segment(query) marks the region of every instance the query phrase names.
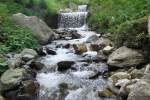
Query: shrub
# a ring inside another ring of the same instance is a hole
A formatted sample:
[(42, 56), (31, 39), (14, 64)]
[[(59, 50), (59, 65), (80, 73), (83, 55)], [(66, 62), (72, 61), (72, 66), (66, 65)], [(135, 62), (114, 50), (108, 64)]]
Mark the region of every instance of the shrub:
[(0, 44), (0, 53), (15, 52), (20, 52), (22, 49), (27, 48), (31, 48), (35, 49), (38, 45), (37, 41), (36, 40), (32, 35), (31, 31), (29, 29), (18, 26), (13, 24), (10, 19), (5, 17), (3, 20), (2, 24), (0, 26), (0, 35), (1, 39)]
[(146, 44), (144, 43), (148, 43), (148, 39), (147, 24), (147, 17), (143, 17), (145, 18), (135, 19), (137, 20), (128, 21), (120, 25), (117, 30), (116, 33), (113, 34), (113, 36), (115, 43), (117, 47), (124, 45), (125, 45), (131, 48), (141, 48)]

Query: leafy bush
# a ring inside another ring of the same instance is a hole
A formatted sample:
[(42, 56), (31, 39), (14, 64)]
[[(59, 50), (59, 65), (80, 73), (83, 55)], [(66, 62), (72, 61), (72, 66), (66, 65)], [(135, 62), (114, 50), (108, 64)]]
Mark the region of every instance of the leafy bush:
[(91, 16), (89, 20), (89, 22), (93, 28), (100, 32), (105, 32), (103, 33), (110, 32), (114, 33), (120, 24), (124, 23), (124, 22), (133, 20), (141, 18), (148, 15), (150, 12), (150, 0), (90, 0), (89, 3), (90, 7), (89, 7), (91, 12)]
[(2, 54), (10, 52), (18, 52), (22, 50), (24, 48), (34, 48), (38, 46), (37, 42), (32, 35), (31, 31), (28, 30), (30, 29), (23, 28), (19, 26), (13, 24), (13, 22), (12, 22), (10, 17), (12, 13), (15, 13), (20, 11), (22, 7), (16, 6), (18, 4), (14, 3), (13, 2), (10, 6), (10, 2), (5, 2), (4, 4), (0, 3), (0, 54)]
[(29, 29), (20, 27), (21, 26), (14, 25), (9, 18), (4, 18), (3, 22), (0, 26), (0, 34), (1, 38), (0, 45), (0, 53), (13, 52), (18, 52), (25, 48), (31, 48), (35, 49), (38, 45), (37, 41), (35, 39), (32, 35), (31, 31)]
[(115, 41), (116, 46), (119, 46), (117, 47), (124, 45), (125, 45), (131, 48), (143, 48), (141, 47), (145, 46), (146, 43), (148, 43), (148, 39), (147, 24), (147, 19), (148, 21), (147, 17), (143, 17), (145, 18), (135, 19), (137, 20), (128, 21), (120, 25), (117, 30), (116, 33), (113, 34), (113, 37)]

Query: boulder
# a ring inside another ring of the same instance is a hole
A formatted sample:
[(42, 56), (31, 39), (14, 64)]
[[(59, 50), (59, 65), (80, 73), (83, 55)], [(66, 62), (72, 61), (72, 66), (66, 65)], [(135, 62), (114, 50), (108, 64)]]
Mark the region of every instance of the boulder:
[(47, 54), (52, 55), (56, 55), (56, 52), (50, 48), (46, 47), (46, 50)]
[(26, 62), (31, 60), (37, 57), (37, 55), (38, 55), (36, 51), (32, 49), (25, 49), (21, 52), (21, 56), (22, 60)]
[(98, 36), (95, 34), (90, 35), (86, 40), (86, 43), (88, 43), (98, 40)]
[(39, 60), (35, 60), (33, 61), (29, 64), (30, 68), (34, 69), (38, 71), (42, 70), (45, 66), (46, 69), (46, 66)]
[(81, 54), (85, 52), (87, 52), (87, 48), (85, 44), (74, 44), (73, 47), (75, 51), (76, 54)]
[(140, 81), (136, 83), (133, 87), (132, 89), (131, 87), (131, 92), (130, 92), (127, 100), (149, 100), (150, 94), (150, 83), (148, 83), (142, 80), (140, 80)]
[(36, 81), (30, 80), (25, 80), (27, 81), (23, 81), (21, 82), (22, 88), (22, 92), (25, 94), (30, 94), (28, 95), (32, 96), (38, 93), (39, 89), (39, 85)]
[(58, 63), (57, 62), (58, 69), (56, 70), (60, 71), (64, 71), (72, 67), (73, 64), (74, 66), (75, 62), (73, 61), (62, 61)]
[(1, 84), (2, 88), (2, 90), (6, 90), (12, 88), (14, 86), (18, 85), (19, 83), (20, 82), (21, 82), (24, 77), (25, 79), (26, 70), (22, 68), (18, 68), (14, 69), (10, 69), (3, 73), (0, 79)]
[(29, 28), (33, 32), (33, 36), (35, 36), (41, 45), (42, 44), (46, 44), (53, 40), (55, 38), (55, 34), (52, 30), (52, 29), (49, 28), (44, 21), (43, 21), (37, 17), (35, 16), (30, 16), (30, 17), (25, 15), (21, 13), (17, 13), (19, 14), (14, 14), (12, 17), (13, 21), (17, 24), (21, 26)]
[(5, 91), (4, 91), (3, 95), (4, 94), (7, 100), (37, 100), (37, 95), (39, 91), (39, 85), (36, 81), (30, 80), (24, 80), (26, 81), (22, 81), (19, 86), (9, 90)]
[(139, 52), (135, 50), (128, 48), (124, 46), (122, 47), (121, 47), (112, 53), (109, 57), (107, 63), (112, 67), (123, 68), (125, 67), (136, 66), (143, 63), (144, 61), (144, 56)]

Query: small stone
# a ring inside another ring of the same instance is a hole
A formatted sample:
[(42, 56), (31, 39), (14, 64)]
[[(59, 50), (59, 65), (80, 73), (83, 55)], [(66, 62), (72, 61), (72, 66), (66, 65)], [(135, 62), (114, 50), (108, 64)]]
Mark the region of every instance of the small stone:
[(85, 52), (87, 52), (87, 48), (85, 44), (74, 44), (73, 47), (75, 51), (76, 54), (81, 54)]
[(31, 60), (35, 58), (36, 56), (37, 58), (37, 54), (38, 55), (36, 51), (32, 49), (24, 49), (21, 53), (22, 60), (26, 62)]
[(99, 51), (101, 49), (99, 45), (97, 44), (91, 44), (90, 47), (92, 51)]
[(41, 47), (37, 49), (37, 52), (39, 56), (46, 56), (47, 54), (45, 49), (43, 48), (45, 47)]
[(112, 52), (114, 48), (110, 46), (107, 46), (103, 49), (103, 53), (106, 54), (110, 54)]
[(93, 34), (86, 39), (86, 43), (94, 42), (94, 41), (98, 40), (98, 36), (95, 34)]
[(119, 81), (117, 80), (126, 79), (131, 79), (131, 77), (128, 73), (124, 72), (120, 72), (113, 74), (110, 78), (113, 82), (115, 84)]
[(52, 55), (56, 55), (56, 52), (50, 48), (46, 47), (46, 50), (47, 54)]

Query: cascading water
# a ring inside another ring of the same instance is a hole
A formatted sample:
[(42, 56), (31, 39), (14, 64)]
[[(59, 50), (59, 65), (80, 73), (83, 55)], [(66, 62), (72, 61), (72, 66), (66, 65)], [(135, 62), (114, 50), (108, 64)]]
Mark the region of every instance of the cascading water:
[[(79, 5), (77, 12), (61, 13), (60, 12), (59, 29), (68, 30), (75, 30), (79, 31), (77, 33), (81, 35), (81, 38), (77, 39), (67, 40), (57, 40), (46, 46), (56, 51), (56, 55), (48, 55), (44, 57), (43, 57), (41, 62), (46, 66), (45, 70), (42, 71), (38, 73), (37, 77), (37, 81), (40, 83), (40, 87), (39, 100), (101, 100), (97, 93), (100, 90), (102, 90), (108, 85), (106, 84), (110, 82), (106, 79), (103, 79), (102, 76), (96, 77), (98, 78), (91, 79), (89, 78), (95, 76), (97, 73), (97, 69), (102, 72), (106, 70), (108, 70), (105, 64), (86, 61), (86, 55), (90, 56), (92, 59), (92, 57), (96, 57), (98, 53), (94, 51), (88, 51), (81, 55), (76, 55), (73, 48), (65, 48), (61, 45), (71, 44), (69, 45), (84, 43), (82, 44), (88, 45), (89, 41), (87, 41), (87, 39), (91, 41), (92, 42), (95, 38), (97, 36), (95, 32), (93, 32), (87, 31), (87, 27), (86, 21), (88, 13), (87, 10), (87, 5), (81, 5), (80, 7)], [(76, 63), (72, 66), (75, 69), (68, 69), (68, 70), (64, 72), (58, 71), (58, 66), (57, 64), (62, 61), (72, 61)], [(103, 97), (103, 100), (115, 100), (113, 99), (108, 98), (104, 99)], [(88, 38), (92, 38), (91, 40)]]
[(58, 26), (60, 29), (73, 29), (71, 30), (75, 29), (76, 31), (77, 28), (81, 28), (82, 30), (86, 30), (87, 28), (86, 20), (88, 15), (87, 9), (87, 5), (80, 5), (82, 6), (78, 6), (78, 10), (76, 12), (72, 12), (60, 13), (59, 21)]

